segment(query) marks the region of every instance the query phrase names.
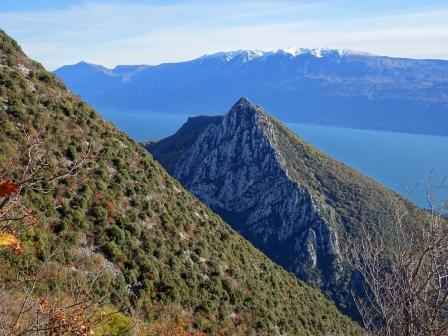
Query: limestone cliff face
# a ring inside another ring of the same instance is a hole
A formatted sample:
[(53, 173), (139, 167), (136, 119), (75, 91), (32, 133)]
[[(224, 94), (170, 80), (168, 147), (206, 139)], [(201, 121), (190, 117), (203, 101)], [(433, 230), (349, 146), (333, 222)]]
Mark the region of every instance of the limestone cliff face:
[(272, 120), (261, 108), (253, 106), (250, 102), (243, 98), (217, 123), (212, 123), (204, 129), (197, 139), (178, 159), (171, 172), (182, 184), (200, 199), (218, 213), (247, 238), (266, 253), (275, 261), (308, 282), (325, 289), (336, 288), (343, 270), (340, 265), (341, 256), (339, 251), (338, 224), (335, 219), (334, 209), (318, 200), (308, 188), (291, 178), (285, 164), (288, 159), (278, 149), (276, 125)]
[(146, 147), (163, 166), (189, 190), (221, 216), (238, 231), (277, 263), (304, 280), (328, 293), (344, 311), (354, 316), (354, 309), (350, 292), (359, 286), (352, 278), (351, 272), (344, 265), (341, 250), (348, 231), (355, 231), (361, 222), (378, 228), (386, 224), (388, 217), (388, 200), (399, 197), (367, 177), (323, 154), (293, 134), (283, 125), (258, 108), (242, 97), (225, 116), (192, 118), (173, 136)]

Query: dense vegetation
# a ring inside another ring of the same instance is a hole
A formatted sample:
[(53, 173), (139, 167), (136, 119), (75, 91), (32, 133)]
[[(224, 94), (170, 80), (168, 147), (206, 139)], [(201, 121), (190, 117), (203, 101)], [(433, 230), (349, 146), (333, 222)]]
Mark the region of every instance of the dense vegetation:
[(296, 181), (310, 186), (314, 193), (336, 210), (338, 218), (344, 229), (352, 232), (356, 231), (360, 223), (384, 231), (384, 226), (389, 224), (394, 210), (392, 206), (399, 201), (403, 202), (411, 213), (423, 212), (396, 192), (386, 188), (372, 179), (339, 161), (333, 159), (306, 142), (292, 132), (278, 120), (271, 118), (276, 125), (275, 129), (278, 141), (278, 148), (283, 153), (288, 153), (289, 160), (285, 161), (288, 171)]
[[(0, 294), (11, 299), (3, 303), (7, 305), (22, 291), (16, 280), (18, 275), (31, 274), (40, 268), (51, 251), (57, 250), (49, 262), (50, 270), (43, 275), (36, 289), (36, 296), (51, 292), (65, 293), (63, 275), (86, 280), (95, 274), (92, 290), (98, 297), (106, 295), (108, 302), (126, 314), (150, 324), (157, 320), (167, 319), (168, 315), (182, 316), (186, 327), (213, 334), (270, 335), (277, 334), (302, 335), (357, 334), (358, 328), (317, 291), (310, 288), (271, 262), (169, 176), (147, 151), (109, 123), (104, 122), (94, 110), (68, 91), (56, 77), (25, 56), (16, 42), (0, 30), (0, 166), (2, 170), (10, 157), (26, 148), (24, 132), (42, 137), (48, 161), (47, 174), (52, 175), (63, 165), (88, 152), (93, 159), (76, 178), (52, 181), (46, 193), (23, 191), (23, 195), (39, 214), (37, 225), (21, 234), (25, 252), (21, 255), (15, 255), (4, 249), (0, 251)], [(16, 180), (21, 167), (8, 171), (9, 179)], [(120, 315), (114, 320), (126, 324), (126, 316)], [(103, 327), (101, 332), (110, 333), (113, 327)]]

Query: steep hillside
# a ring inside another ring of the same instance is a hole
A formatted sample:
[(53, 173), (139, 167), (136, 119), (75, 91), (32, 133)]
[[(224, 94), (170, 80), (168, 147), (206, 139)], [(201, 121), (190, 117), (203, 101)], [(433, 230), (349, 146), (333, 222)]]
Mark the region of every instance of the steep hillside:
[[(273, 260), (309, 283), (329, 293), (341, 309), (356, 316), (350, 293), (360, 285), (344, 264), (341, 251), (347, 232), (355, 232), (362, 222), (377, 230), (388, 224), (392, 214), (391, 206), (399, 199), (398, 195), (352, 169), (332, 159), (297, 137), (282, 124), (268, 115), (259, 107), (252, 105), (246, 98), (241, 98), (219, 122), (202, 117), (192, 118), (175, 135), (146, 147), (163, 166), (189, 190), (221, 216), (245, 237), (256, 245)], [(184, 143), (176, 142), (180, 134), (199, 124), (196, 140), (186, 149)]]
[[(39, 269), (51, 250), (57, 250), (50, 261), (51, 269), (36, 289), (36, 295), (72, 289), (61, 286), (63, 274), (87, 278), (94, 275), (93, 290), (96, 296), (106, 295), (109, 301), (121, 310), (150, 322), (168, 313), (187, 315), (190, 326), (210, 334), (271, 335), (356, 335), (358, 328), (317, 291), (300, 282), (272, 262), (181, 186), (143, 149), (109, 123), (104, 122), (98, 114), (78, 97), (72, 95), (56, 77), (25, 56), (16, 42), (0, 30), (0, 169), (4, 169), (9, 158), (26, 147), (26, 134), (39, 136), (48, 159), (46, 174), (51, 175), (64, 165), (70, 165), (77, 157), (90, 150), (91, 162), (77, 178), (52, 181), (46, 193), (26, 189), (21, 196), (31, 200), (32, 208), (41, 210), (37, 226), (23, 233), (24, 254), (17, 256), (0, 249), (0, 296), (12, 298), (23, 289), (16, 282), (18, 274), (30, 274)], [(15, 166), (8, 169), (9, 179), (16, 180), (23, 167)], [(13, 304), (7, 300), (1, 304)]]
[(245, 96), (262, 105), (277, 117), (286, 122), (301, 122), (348, 127), (443, 135), (448, 135), (448, 60), (419, 60), (378, 56), (339, 50), (299, 50), (281, 50), (273, 52), (245, 51), (224, 52), (205, 56), (191, 61), (159, 65), (145, 68), (139, 66), (127, 68), (127, 72), (123, 72), (122, 67), (106, 69), (96, 65), (81, 63), (60, 68), (55, 72), (70, 88), (96, 107), (101, 108), (128, 111), (140, 110), (195, 115), (199, 113), (212, 114), (223, 114), (240, 96)]

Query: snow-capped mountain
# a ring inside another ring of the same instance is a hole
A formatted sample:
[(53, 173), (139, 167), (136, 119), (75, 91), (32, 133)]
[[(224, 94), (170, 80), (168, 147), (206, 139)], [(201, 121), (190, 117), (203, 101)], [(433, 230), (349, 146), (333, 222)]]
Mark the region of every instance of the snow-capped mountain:
[(129, 110), (141, 110), (187, 114), (220, 114), (241, 95), (259, 102), (262, 106), (277, 112), (275, 116), (287, 122), (303, 122), (348, 127), (389, 130), (430, 134), (448, 135), (448, 60), (419, 60), (378, 56), (348, 50), (289, 48), (272, 51), (243, 50), (216, 53), (185, 62), (161, 64), (154, 66), (118, 66), (112, 69), (86, 63), (80, 63), (60, 68), (56, 72), (70, 88), (96, 107)]
[(241, 59), (246, 62), (261, 58), (261, 59), (279, 55), (289, 55), (292, 57), (298, 57), (304, 55), (311, 55), (318, 58), (329, 56), (336, 56), (343, 57), (347, 55), (352, 55), (356, 54), (361, 55), (370, 55), (366, 53), (356, 52), (352, 50), (344, 49), (314, 48), (316, 49), (301, 48), (289, 47), (291, 48), (279, 49), (273, 51), (251, 50), (240, 50), (224, 52), (220, 52), (212, 54), (207, 54), (199, 58), (204, 59), (216, 58), (225, 61), (230, 61), (236, 59)]
[(237, 51), (219, 52), (212, 54), (206, 54), (199, 58), (199, 60), (217, 59), (219, 60), (228, 62), (237, 59), (244, 60), (244, 62), (252, 61), (252, 60), (266, 56), (269, 52), (258, 50), (235, 50)]

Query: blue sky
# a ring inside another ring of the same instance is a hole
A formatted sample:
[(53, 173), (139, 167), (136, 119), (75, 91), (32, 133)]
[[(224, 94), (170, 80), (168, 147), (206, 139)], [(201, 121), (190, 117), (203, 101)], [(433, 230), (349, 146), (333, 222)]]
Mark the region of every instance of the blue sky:
[(314, 48), (319, 47), (344, 48), (384, 55), (421, 58), (439, 58), (448, 59), (448, 1), (424, 0), (280, 0), (246, 1), (166, 0), (145, 1), (141, 0), (0, 0), (0, 26), (16, 39), (31, 57), (41, 62), (50, 69), (84, 60), (112, 67), (118, 64), (157, 64), (191, 59), (205, 54), (219, 51), (241, 49), (255, 49), (268, 50), (292, 47)]

